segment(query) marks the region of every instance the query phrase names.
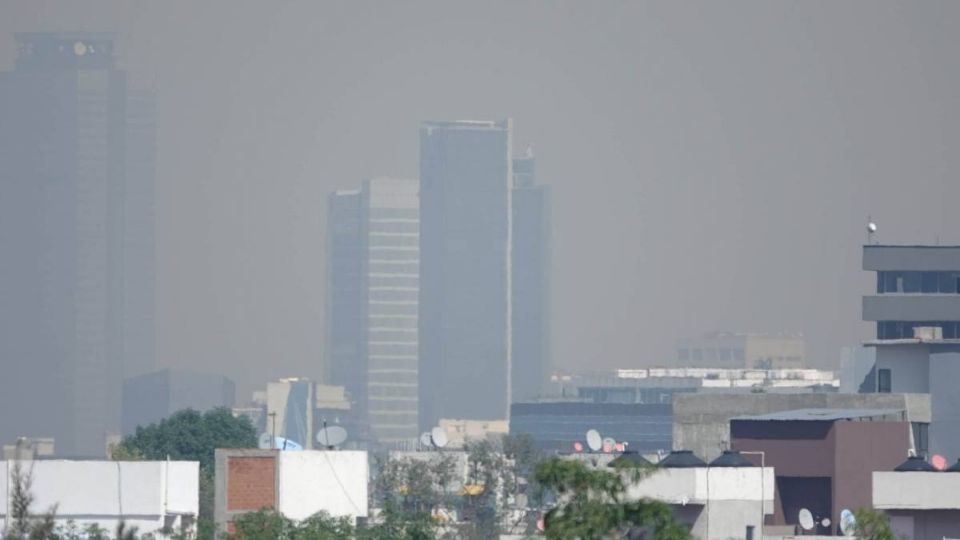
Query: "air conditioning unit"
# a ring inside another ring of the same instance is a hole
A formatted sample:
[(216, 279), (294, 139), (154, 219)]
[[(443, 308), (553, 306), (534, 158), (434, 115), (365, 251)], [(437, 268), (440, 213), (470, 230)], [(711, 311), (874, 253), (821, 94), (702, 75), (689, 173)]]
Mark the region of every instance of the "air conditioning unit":
[(914, 327), (914, 338), (923, 341), (943, 340), (943, 334), (942, 327), (936, 326), (930, 326), (926, 327)]

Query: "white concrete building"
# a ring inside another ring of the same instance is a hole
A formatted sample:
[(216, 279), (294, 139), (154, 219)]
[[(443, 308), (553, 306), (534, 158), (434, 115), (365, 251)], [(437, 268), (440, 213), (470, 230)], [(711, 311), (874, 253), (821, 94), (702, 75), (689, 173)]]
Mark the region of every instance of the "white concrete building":
[(885, 511), (890, 517), (890, 523), (898, 538), (905, 538), (909, 540), (937, 540), (960, 537), (960, 472), (893, 472), (879, 471), (873, 473), (873, 489), (872, 498), (874, 508)]
[(72, 521), (81, 528), (93, 523), (112, 533), (121, 521), (143, 534), (157, 532), (165, 528), (194, 531), (198, 511), (199, 489), (199, 463), (183, 461), (154, 461), (132, 462), (102, 461), (39, 460), (35, 461), (0, 461), (0, 531), (6, 527), (10, 518), (11, 494), (15, 476), (15, 467), (18, 462), (22, 472), (31, 476), (32, 481), (31, 492), (35, 498), (30, 511), (34, 513), (43, 513), (56, 506), (56, 519), (59, 525)]
[(274, 508), (288, 518), (299, 521), (323, 511), (334, 517), (366, 517), (368, 513), (368, 455), (362, 451), (290, 451), (243, 449), (217, 449), (216, 454), (216, 484), (215, 519), (221, 530), (232, 532), (233, 523), (241, 514), (266, 508)]
[(693, 467), (689, 468), (660, 468), (650, 476), (630, 486), (627, 493), (629, 499), (650, 498), (672, 505), (677, 518), (690, 526), (692, 536), (704, 540), (742, 538), (761, 538), (763, 515), (772, 515), (774, 511), (774, 469), (770, 467)]

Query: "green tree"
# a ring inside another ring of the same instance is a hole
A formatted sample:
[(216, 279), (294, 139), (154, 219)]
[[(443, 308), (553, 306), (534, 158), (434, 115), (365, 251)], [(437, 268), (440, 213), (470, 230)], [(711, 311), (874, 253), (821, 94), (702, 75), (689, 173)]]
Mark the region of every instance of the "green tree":
[(642, 468), (618, 469), (611, 471), (592, 468), (580, 461), (554, 458), (540, 463), (536, 468), (534, 476), (538, 483), (557, 496), (558, 504), (545, 514), (546, 538), (553, 540), (581, 540), (621, 537), (632, 529), (649, 529), (654, 540), (686, 540), (690, 537), (687, 528), (674, 519), (670, 507), (662, 502), (650, 500), (625, 500), (628, 483), (641, 481), (650, 471)]
[(855, 512), (856, 525), (855, 528), (855, 537), (861, 540), (898, 540), (890, 525), (889, 516), (883, 512), (867, 508), (861, 508)]
[(125, 437), (114, 450), (113, 455), (115, 459), (133, 457), (138, 459), (159, 460), (165, 459), (199, 461), (202, 470), (212, 471), (214, 467), (214, 453), (216, 448), (256, 448), (257, 440), (255, 429), (247, 417), (234, 417), (228, 408), (217, 408), (203, 413), (190, 409), (179, 411), (167, 418), (147, 426), (138, 426), (134, 435)]
[(179, 411), (167, 418), (147, 426), (138, 426), (134, 434), (125, 438), (111, 450), (114, 460), (179, 460), (198, 461), (200, 465), (199, 493), (198, 540), (212, 540), (214, 536), (213, 517), (215, 486), (214, 476), (215, 452), (216, 448), (254, 448), (257, 444), (256, 432), (248, 417), (234, 417), (228, 408), (217, 408), (203, 413), (190, 409)]

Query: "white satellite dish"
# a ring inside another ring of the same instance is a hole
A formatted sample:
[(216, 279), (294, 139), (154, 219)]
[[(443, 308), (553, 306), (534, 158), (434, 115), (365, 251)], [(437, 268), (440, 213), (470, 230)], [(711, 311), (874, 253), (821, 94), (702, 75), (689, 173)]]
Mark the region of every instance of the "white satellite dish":
[(339, 446), (345, 442), (347, 438), (347, 432), (343, 427), (333, 425), (335, 426), (326, 426), (318, 431), (316, 437), (318, 443), (327, 448)]
[(815, 524), (812, 512), (806, 508), (802, 508), (799, 512), (798, 519), (800, 525), (803, 529), (808, 531), (814, 528)]
[(419, 441), (422, 447), (428, 447), (432, 446), (431, 436), (430, 432), (423, 432), (420, 437)]
[(438, 426), (433, 428), (430, 433), (431, 441), (433, 445), (437, 448), (443, 448), (449, 443), (448, 437), (444, 429)]
[(826, 528), (830, 527), (830, 526), (832, 522), (830, 518), (828, 517), (823, 517), (820, 523), (822, 527)]
[(589, 449), (595, 452), (601, 450), (603, 445), (603, 440), (599, 432), (594, 429), (589, 429), (586, 434), (586, 441)]
[(867, 225), (867, 229), (869, 233), (873, 233), (877, 232), (877, 226), (875, 222), (870, 221)]
[(273, 439), (269, 433), (263, 433), (258, 440), (258, 449), (270, 449), (274, 448)]
[(843, 534), (847, 536), (853, 536), (856, 532), (856, 519), (854, 514), (848, 509), (843, 509), (840, 518), (840, 528)]

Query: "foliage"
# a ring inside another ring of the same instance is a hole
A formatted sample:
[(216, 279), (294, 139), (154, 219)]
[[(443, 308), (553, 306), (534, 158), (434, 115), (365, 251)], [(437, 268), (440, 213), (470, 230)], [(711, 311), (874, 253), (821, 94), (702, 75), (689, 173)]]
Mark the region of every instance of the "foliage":
[(162, 460), (166, 459), (198, 461), (200, 465), (199, 492), (198, 540), (213, 540), (215, 533), (213, 521), (213, 511), (215, 491), (214, 471), (215, 449), (220, 448), (254, 448), (257, 444), (256, 432), (248, 417), (234, 417), (228, 408), (217, 408), (203, 413), (188, 409), (176, 412), (168, 418), (147, 426), (138, 426), (134, 435), (126, 437), (117, 445), (112, 448), (112, 458), (116, 460)]
[(890, 525), (889, 517), (883, 512), (867, 508), (861, 508), (855, 512), (856, 525), (855, 530), (855, 537), (862, 540), (896, 540), (897, 538)]
[(255, 429), (247, 417), (234, 417), (228, 408), (217, 408), (203, 413), (190, 409), (179, 411), (157, 423), (146, 426), (138, 426), (134, 435), (126, 437), (114, 448), (113, 459), (130, 458), (157, 460), (167, 459), (199, 461), (201, 470), (212, 472), (214, 468), (214, 451), (218, 448), (254, 448), (258, 444)]
[(566, 540), (620, 537), (635, 528), (650, 529), (654, 540), (684, 540), (690, 538), (686, 527), (674, 520), (670, 507), (662, 502), (649, 500), (624, 500), (629, 481), (640, 481), (651, 471), (639, 468), (611, 471), (594, 469), (579, 461), (554, 458), (541, 463), (535, 468), (534, 477), (544, 488), (556, 494), (559, 504), (545, 514), (546, 535), (548, 539)]
[(11, 472), (10, 501), (10, 524), (2, 537), (6, 539), (16, 539), (45, 540), (54, 534), (56, 506), (52, 507), (46, 512), (36, 516), (32, 514), (30, 508), (35, 500), (31, 490), (32, 486), (32, 470), (24, 470), (20, 461), (14, 461)]
[(433, 540), (435, 536), (430, 523), (424, 520), (411, 520), (409, 515), (398, 511), (391, 504), (384, 511), (378, 524), (368, 528), (355, 528), (349, 518), (333, 518), (322, 512), (300, 522), (296, 522), (271, 509), (262, 509), (256, 512), (245, 513), (235, 521), (236, 533), (229, 538), (233, 540), (343, 540), (347, 539), (362, 540)]

